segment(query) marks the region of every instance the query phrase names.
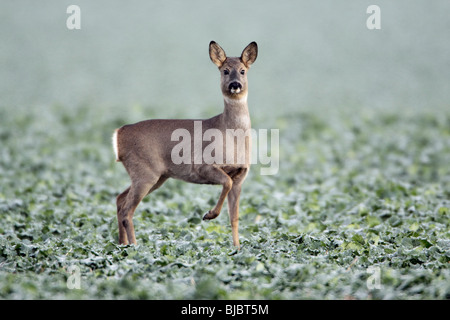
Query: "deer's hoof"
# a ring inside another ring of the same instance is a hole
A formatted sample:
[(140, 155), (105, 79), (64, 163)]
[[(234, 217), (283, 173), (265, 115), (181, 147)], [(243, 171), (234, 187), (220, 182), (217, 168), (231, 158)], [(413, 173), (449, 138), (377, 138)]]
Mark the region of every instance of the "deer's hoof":
[(203, 220), (210, 220), (214, 219), (219, 215), (212, 212), (213, 211), (209, 211), (203, 216)]

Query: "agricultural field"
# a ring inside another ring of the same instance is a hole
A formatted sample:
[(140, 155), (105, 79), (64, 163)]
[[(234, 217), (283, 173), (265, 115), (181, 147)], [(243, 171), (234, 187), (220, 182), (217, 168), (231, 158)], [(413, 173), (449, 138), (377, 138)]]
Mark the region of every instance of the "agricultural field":
[[(191, 12), (185, 2), (155, 6), (142, 1), (134, 7), (123, 4), (113, 7), (78, 0), (82, 15), (82, 30), (67, 30), (65, 24), (69, 2), (49, 1), (27, 12), (27, 2), (5, 4), (0, 15), (0, 178), (0, 299), (414, 299), (450, 299), (450, 67), (447, 12), (450, 8), (446, 1), (417, 1), (415, 8), (406, 1), (379, 1), (383, 17), (381, 30), (366, 29), (367, 5), (352, 0), (341, 6), (331, 1), (310, 1), (257, 6), (253, 0), (243, 6), (254, 14), (245, 21), (217, 16), (218, 6), (199, 0), (200, 11)], [(232, 55), (238, 55), (250, 41), (257, 40), (261, 52), (249, 73), (249, 104), (253, 128), (279, 129), (279, 148), (270, 152), (280, 160), (277, 174), (261, 175), (262, 162), (254, 165), (243, 187), (240, 208), (240, 251), (233, 247), (226, 205), (217, 219), (206, 222), (200, 218), (217, 202), (221, 187), (189, 184), (171, 179), (140, 203), (134, 218), (138, 246), (119, 246), (115, 197), (130, 184), (122, 164), (115, 162), (110, 140), (115, 127), (149, 118), (207, 118), (222, 112), (219, 75), (209, 60), (207, 46), (214, 38)], [(249, 33), (229, 34), (228, 22)], [(263, 23), (275, 18), (275, 24)]]

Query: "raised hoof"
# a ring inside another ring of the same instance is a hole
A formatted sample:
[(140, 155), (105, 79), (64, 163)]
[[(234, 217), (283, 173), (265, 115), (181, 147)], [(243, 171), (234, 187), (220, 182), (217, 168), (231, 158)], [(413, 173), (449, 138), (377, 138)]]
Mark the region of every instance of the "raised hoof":
[(203, 220), (210, 220), (215, 219), (218, 215), (219, 214), (215, 214), (210, 211), (209, 211), (203, 216)]

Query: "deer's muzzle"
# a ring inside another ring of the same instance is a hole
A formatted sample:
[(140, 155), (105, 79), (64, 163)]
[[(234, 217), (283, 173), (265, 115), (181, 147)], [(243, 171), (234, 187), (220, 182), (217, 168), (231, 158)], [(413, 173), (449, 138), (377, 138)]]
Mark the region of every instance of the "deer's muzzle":
[(235, 93), (240, 93), (241, 89), (242, 89), (242, 85), (238, 82), (231, 82), (228, 87), (230, 92), (234, 94)]

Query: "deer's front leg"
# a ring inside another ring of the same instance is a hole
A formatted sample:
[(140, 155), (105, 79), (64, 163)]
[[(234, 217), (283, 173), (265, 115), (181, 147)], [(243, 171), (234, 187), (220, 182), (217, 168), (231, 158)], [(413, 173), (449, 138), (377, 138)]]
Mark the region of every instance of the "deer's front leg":
[(244, 168), (239, 170), (236, 174), (232, 176), (233, 184), (232, 188), (228, 194), (228, 207), (229, 215), (232, 231), (233, 245), (239, 249), (240, 245), (238, 228), (239, 222), (239, 207), (241, 188), (242, 184), (246, 177), (248, 172), (248, 168)]
[(232, 230), (233, 245), (238, 248), (240, 247), (238, 227), (239, 223), (239, 202), (241, 190), (241, 184), (235, 184), (232, 188), (228, 194), (228, 207), (230, 222)]
[(231, 178), (220, 168), (211, 166), (204, 168), (203, 170), (199, 171), (202, 177), (208, 179), (209, 182), (213, 184), (220, 184), (223, 186), (221, 194), (217, 203), (215, 207), (204, 215), (203, 220), (210, 220), (216, 218), (220, 213), (225, 200), (229, 192), (232, 188), (233, 183)]

